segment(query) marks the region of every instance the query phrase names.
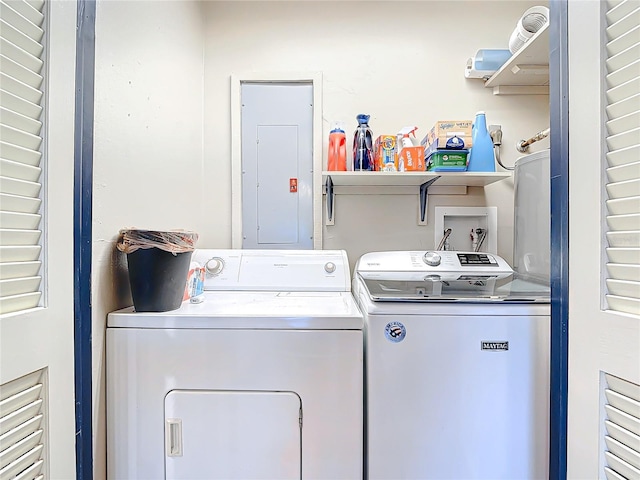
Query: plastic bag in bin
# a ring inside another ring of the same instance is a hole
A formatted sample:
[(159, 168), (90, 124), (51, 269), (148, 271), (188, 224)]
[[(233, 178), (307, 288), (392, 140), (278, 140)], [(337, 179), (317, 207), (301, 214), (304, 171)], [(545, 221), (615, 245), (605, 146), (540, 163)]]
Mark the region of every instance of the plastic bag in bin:
[(198, 234), (194, 232), (183, 231), (179, 230), (167, 231), (146, 230), (132, 229), (124, 229), (119, 231), (119, 237), (117, 243), (117, 249), (125, 253), (132, 253), (139, 249), (157, 248), (174, 254), (188, 252), (192, 252), (198, 239)]

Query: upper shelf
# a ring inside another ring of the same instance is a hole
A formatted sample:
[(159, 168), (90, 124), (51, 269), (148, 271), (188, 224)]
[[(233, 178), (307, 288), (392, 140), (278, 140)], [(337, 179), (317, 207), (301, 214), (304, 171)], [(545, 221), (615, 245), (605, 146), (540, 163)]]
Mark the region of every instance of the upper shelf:
[(334, 225), (333, 213), (334, 207), (334, 186), (349, 186), (358, 187), (362, 186), (385, 187), (412, 186), (417, 187), (420, 195), (420, 210), (418, 223), (425, 226), (426, 222), (428, 191), (432, 184), (439, 186), (477, 186), (482, 187), (511, 177), (511, 172), (387, 172), (355, 171), (322, 171), (323, 182), (326, 186), (327, 218), (327, 225)]
[(549, 76), (549, 21), (537, 32), (491, 77), (485, 83), (485, 87), (494, 89), (494, 94), (548, 94)]
[(329, 176), (334, 185), (347, 186), (419, 186), (431, 180), (438, 179), (433, 185), (444, 186), (477, 186), (482, 187), (502, 180), (511, 177), (511, 172), (373, 172), (367, 171), (363, 172), (353, 171), (322, 171), (323, 184)]

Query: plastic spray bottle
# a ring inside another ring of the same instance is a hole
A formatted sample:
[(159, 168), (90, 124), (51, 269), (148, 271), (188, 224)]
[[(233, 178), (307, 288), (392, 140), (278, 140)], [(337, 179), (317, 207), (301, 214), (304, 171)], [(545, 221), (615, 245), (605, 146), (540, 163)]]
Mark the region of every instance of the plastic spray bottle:
[(373, 134), (368, 124), (370, 115), (362, 114), (357, 115), (358, 126), (354, 132), (353, 151), (354, 170), (358, 171), (374, 169), (373, 150)]
[(399, 148), (398, 157), (398, 171), (415, 171), (424, 170), (424, 148), (421, 146), (416, 147), (411, 139), (410, 135), (415, 136), (415, 131), (419, 128), (416, 126), (408, 126), (401, 129), (397, 134)]
[(401, 129), (398, 133), (398, 145), (401, 145), (400, 149), (407, 147), (412, 147), (413, 143), (410, 137), (412, 133), (415, 139), (415, 131), (419, 128), (416, 126), (408, 126)]

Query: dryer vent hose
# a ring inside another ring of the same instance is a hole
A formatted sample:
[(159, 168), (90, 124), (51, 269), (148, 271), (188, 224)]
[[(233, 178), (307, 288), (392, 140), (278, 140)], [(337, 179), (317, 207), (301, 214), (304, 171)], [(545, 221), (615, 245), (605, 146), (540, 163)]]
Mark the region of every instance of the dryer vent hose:
[(547, 137), (550, 133), (550, 128), (546, 128), (548, 129), (543, 130), (527, 140), (522, 140), (516, 144), (516, 147), (519, 152), (524, 153), (528, 151), (528, 147), (532, 144)]

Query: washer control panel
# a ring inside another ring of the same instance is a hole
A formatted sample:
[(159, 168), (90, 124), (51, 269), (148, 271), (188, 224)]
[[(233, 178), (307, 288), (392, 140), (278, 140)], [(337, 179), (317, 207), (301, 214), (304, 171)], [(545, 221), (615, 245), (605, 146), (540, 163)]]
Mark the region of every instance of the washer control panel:
[(471, 267), (476, 266), (487, 266), (498, 267), (498, 262), (495, 257), (482, 253), (457, 253), (458, 259), (461, 266), (467, 266)]
[(363, 255), (358, 261), (355, 269), (359, 272), (402, 272), (425, 273), (476, 273), (485, 272), (494, 274), (501, 273), (511, 274), (513, 271), (506, 261), (497, 255), (488, 253), (453, 251), (391, 251), (387, 252), (374, 252)]

